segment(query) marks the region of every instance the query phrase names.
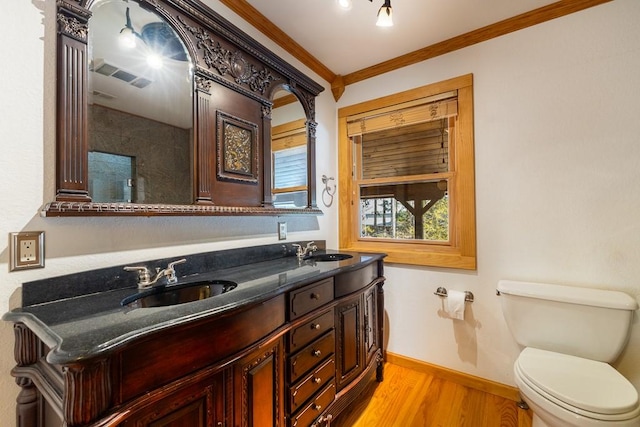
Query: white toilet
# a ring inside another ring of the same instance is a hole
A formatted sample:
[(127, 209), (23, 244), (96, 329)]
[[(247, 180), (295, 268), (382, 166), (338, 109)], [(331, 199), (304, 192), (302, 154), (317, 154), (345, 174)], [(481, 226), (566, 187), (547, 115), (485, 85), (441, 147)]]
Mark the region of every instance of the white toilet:
[(627, 343), (634, 313), (639, 308), (636, 300), (622, 292), (596, 289), (503, 280), (499, 282), (497, 288), (501, 301), (502, 310), (509, 329), (517, 342), (524, 347), (514, 365), (515, 380), (523, 399), (533, 411), (533, 427), (640, 427), (640, 407), (636, 388), (609, 364), (617, 358)]

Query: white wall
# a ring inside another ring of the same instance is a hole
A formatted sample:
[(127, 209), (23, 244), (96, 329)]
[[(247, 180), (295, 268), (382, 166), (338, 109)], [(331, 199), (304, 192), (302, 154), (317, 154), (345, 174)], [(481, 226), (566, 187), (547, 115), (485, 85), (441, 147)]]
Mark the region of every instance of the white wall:
[[(288, 221), (288, 241), (326, 239), (329, 246), (336, 246), (336, 208), (321, 206), (324, 216), (245, 218), (219, 217), (197, 218), (41, 218), (39, 212), (44, 203), (53, 199), (55, 172), (55, 39), (54, 2), (41, 0), (10, 2), (7, 23), (0, 28), (0, 56), (5, 59), (2, 66), (0, 114), (0, 140), (3, 146), (0, 161), (0, 192), (2, 204), (0, 239), (0, 314), (20, 304), (20, 287), (23, 282), (75, 272), (151, 259), (234, 247), (277, 243), (277, 221)], [(260, 39), (261, 43), (327, 88), (316, 101), (316, 119), (320, 124), (316, 132), (318, 148), (317, 165), (318, 174), (317, 185), (321, 185), (321, 174), (335, 176), (335, 149), (328, 145), (333, 144), (336, 125), (335, 104), (328, 84), (268, 40)], [(8, 273), (8, 233), (22, 230), (45, 230), (45, 269)], [(13, 356), (13, 331), (10, 323), (0, 321), (0, 426), (15, 425), (15, 399), (19, 390), (9, 372), (15, 363)], [(255, 38), (261, 37), (258, 33), (216, 1), (210, 0), (209, 5)]]
[[(638, 298), (640, 291), (640, 94), (640, 1), (619, 0), (468, 48), (348, 87), (338, 106), (344, 106), (464, 74), (474, 73), (478, 271), (468, 272), (387, 265), (386, 303), (389, 326), (389, 351), (512, 385), (512, 364), (519, 351), (506, 328), (495, 291), (497, 281), (503, 278), (620, 289)], [(432, 294), (438, 286), (474, 292), (476, 301), (468, 307), (464, 324), (441, 316), (442, 301)], [(640, 325), (636, 314), (630, 344), (616, 366), (640, 389)]]

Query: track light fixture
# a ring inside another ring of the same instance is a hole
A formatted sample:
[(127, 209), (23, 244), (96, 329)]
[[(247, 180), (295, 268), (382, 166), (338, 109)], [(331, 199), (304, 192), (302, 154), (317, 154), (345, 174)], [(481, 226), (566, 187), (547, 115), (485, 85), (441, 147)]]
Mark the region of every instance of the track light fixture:
[[(376, 24), (377, 26), (386, 27), (393, 26), (392, 13), (392, 8), (390, 4), (390, 0), (384, 0), (383, 4), (378, 11)], [(342, 9), (347, 10), (351, 9), (352, 4), (352, 0), (335, 0)], [(373, 0), (368, 1), (373, 2)]]
[(377, 19), (376, 26), (386, 27), (393, 26), (392, 13), (392, 8), (390, 4), (390, 0), (385, 0), (384, 3), (379, 10), (377, 15)]

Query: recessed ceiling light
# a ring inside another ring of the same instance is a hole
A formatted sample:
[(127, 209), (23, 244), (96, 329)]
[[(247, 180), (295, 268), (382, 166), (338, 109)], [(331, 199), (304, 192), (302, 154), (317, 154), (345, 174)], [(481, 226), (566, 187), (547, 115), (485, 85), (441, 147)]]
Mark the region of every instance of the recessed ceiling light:
[(351, 8), (352, 4), (351, 0), (336, 0), (339, 6), (343, 9), (347, 10)]

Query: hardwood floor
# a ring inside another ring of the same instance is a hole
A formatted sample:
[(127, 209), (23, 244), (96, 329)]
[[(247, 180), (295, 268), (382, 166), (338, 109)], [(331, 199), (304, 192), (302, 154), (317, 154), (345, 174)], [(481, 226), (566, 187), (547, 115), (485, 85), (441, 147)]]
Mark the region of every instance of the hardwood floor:
[(371, 385), (358, 401), (339, 416), (330, 426), (335, 427), (531, 427), (531, 412), (519, 409), (514, 401), (451, 382), (433, 375), (392, 364), (385, 363), (385, 381)]

